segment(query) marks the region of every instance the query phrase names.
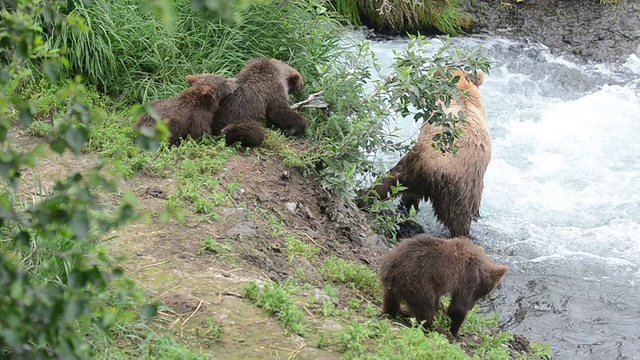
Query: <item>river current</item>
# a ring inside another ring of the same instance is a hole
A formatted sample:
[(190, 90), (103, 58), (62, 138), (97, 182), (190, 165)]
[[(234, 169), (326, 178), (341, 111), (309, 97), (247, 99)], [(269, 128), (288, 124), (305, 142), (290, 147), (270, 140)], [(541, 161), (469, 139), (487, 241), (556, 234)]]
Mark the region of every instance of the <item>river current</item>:
[[(453, 42), (459, 45), (482, 45), (493, 65), (480, 90), (485, 102), (493, 145), (493, 156), (486, 173), (480, 220), (472, 224), (471, 235), (495, 261), (511, 267), (501, 284), (481, 306), (485, 313), (500, 312), (500, 328), (550, 344), (556, 359), (640, 359), (640, 170), (640, 59), (634, 54), (623, 64), (587, 64), (553, 55), (544, 45), (492, 38), (483, 39), (463, 38)], [(406, 48), (407, 40), (374, 41), (371, 46), (384, 70), (393, 60), (393, 51)], [(446, 229), (436, 221), (429, 206), (423, 203), (418, 219), (432, 236), (448, 236)], [(411, 119), (397, 118), (400, 137), (417, 136), (419, 125)], [(388, 167), (392, 167), (399, 158), (390, 156), (384, 160)]]

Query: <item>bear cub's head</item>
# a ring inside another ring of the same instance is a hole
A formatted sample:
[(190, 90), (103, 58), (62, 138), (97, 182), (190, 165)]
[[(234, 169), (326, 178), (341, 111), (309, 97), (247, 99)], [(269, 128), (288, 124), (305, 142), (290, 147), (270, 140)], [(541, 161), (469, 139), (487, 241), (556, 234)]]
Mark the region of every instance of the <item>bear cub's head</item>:
[(479, 282), (474, 291), (474, 300), (476, 301), (488, 295), (495, 287), (497, 285), (508, 270), (507, 266), (494, 263), (486, 254), (484, 250), (481, 246), (473, 244), (475, 255), (479, 265), (477, 269)]
[(282, 78), (286, 79), (287, 93), (291, 95), (296, 95), (300, 94), (303, 90), (305, 85), (304, 81), (301, 75), (297, 70), (283, 62), (279, 60), (275, 59), (270, 59), (269, 61), (280, 74)]
[(472, 73), (461, 70), (456, 70), (451, 73), (451, 77), (459, 77), (457, 84), (459, 90), (464, 91), (470, 89), (476, 89), (483, 84), (484, 80), (484, 72), (481, 70), (477, 70), (475, 77)]
[(198, 74), (196, 75), (190, 75), (186, 76), (186, 80), (189, 86), (194, 87), (201, 87), (207, 90), (212, 90), (215, 92), (211, 94), (216, 96), (219, 101), (234, 92), (237, 88), (237, 82), (235, 78), (226, 78), (222, 76), (213, 74)]

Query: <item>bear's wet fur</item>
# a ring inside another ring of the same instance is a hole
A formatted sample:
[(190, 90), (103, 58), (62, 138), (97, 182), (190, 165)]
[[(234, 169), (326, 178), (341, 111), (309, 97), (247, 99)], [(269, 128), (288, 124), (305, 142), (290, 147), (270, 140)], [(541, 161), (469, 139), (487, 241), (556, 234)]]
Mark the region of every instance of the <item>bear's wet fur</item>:
[[(459, 90), (465, 93), (458, 99), (452, 99), (450, 106), (444, 110), (455, 117), (461, 110), (465, 115), (467, 123), (460, 125), (464, 132), (463, 141), (458, 143), (459, 151), (455, 154), (448, 153), (444, 154), (439, 150), (432, 148), (433, 136), (441, 132), (441, 128), (425, 122), (422, 126), (416, 145), (387, 173), (380, 183), (372, 187), (381, 200), (388, 199), (392, 186), (396, 186), (398, 182), (408, 189), (401, 192), (401, 205), (408, 210), (412, 206), (418, 211), (420, 201), (430, 199), (437, 219), (449, 229), (452, 237), (469, 236), (471, 222), (479, 212), (484, 183), (484, 175), (491, 158), (491, 139), (488, 129), (485, 108), (478, 88), (483, 82), (485, 73), (478, 71), (475, 77), (458, 69), (451, 74), (454, 78), (459, 77), (457, 84)], [(365, 206), (366, 202), (362, 196), (357, 202), (361, 208)], [(370, 192), (365, 190), (364, 196), (371, 197)]]
[[(415, 317), (418, 322), (424, 321), (426, 329), (431, 327), (437, 310), (442, 308), (440, 297), (448, 294), (451, 295), (451, 302), (446, 312), (451, 320), (451, 334), (457, 338), (459, 330), (467, 315), (479, 299), (489, 294), (508, 270), (507, 266), (495, 264), (485, 253), (483, 248), (474, 244), (466, 237), (447, 239), (438, 238), (425, 235), (419, 235), (412, 238), (401, 240), (398, 246), (382, 257), (379, 274), (383, 291), (383, 313), (395, 317), (399, 315)], [(402, 302), (408, 306), (408, 312), (401, 308)]]
[[(189, 136), (195, 140), (206, 134), (212, 134), (211, 125), (214, 115), (218, 109), (220, 100), (226, 97), (236, 89), (236, 79), (227, 79), (222, 76), (211, 74), (200, 74), (186, 76), (187, 83), (191, 86), (173, 98), (154, 101), (150, 105), (157, 115), (158, 119), (167, 119), (167, 126), (170, 132), (169, 145), (176, 145), (180, 140)], [(146, 112), (136, 125), (136, 130), (145, 127), (156, 128), (156, 119)]]
[(290, 66), (276, 59), (264, 58), (257, 58), (250, 61), (243, 70), (234, 76), (237, 80), (237, 90), (232, 94), (223, 100), (212, 124), (212, 130), (214, 134), (223, 134), (228, 145), (239, 141), (243, 146), (256, 147), (261, 145), (265, 137), (264, 123), (272, 125), (282, 130), (284, 134), (294, 136), (303, 135), (306, 130), (306, 119), (288, 106), (288, 95), (293, 94), (298, 94), (304, 89), (304, 82), (299, 72)]

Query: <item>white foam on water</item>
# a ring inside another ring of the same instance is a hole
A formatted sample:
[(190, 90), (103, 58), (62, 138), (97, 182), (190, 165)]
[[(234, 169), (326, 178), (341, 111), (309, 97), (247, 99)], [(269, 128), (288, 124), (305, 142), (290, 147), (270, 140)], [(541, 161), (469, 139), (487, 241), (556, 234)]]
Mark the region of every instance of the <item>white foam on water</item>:
[[(640, 228), (640, 152), (640, 99), (632, 87), (615, 85), (603, 85), (601, 89), (571, 101), (559, 101), (555, 98), (547, 99), (503, 90), (510, 81), (528, 82), (525, 77), (499, 72), (480, 89), (485, 99), (489, 99), (487, 106), (494, 136), (492, 161), (485, 176), (485, 190), (483, 196), (483, 211), (492, 218), (482, 223), (504, 232), (516, 217), (538, 229), (527, 234), (534, 240), (546, 240), (546, 248), (535, 261), (540, 261), (570, 254), (572, 258), (595, 257), (619, 264), (640, 260), (640, 236), (636, 235)], [(499, 109), (495, 98), (507, 100)], [(551, 248), (555, 253), (549, 254)]]
[(640, 58), (635, 54), (631, 54), (624, 64), (627, 68), (636, 74), (640, 74)]

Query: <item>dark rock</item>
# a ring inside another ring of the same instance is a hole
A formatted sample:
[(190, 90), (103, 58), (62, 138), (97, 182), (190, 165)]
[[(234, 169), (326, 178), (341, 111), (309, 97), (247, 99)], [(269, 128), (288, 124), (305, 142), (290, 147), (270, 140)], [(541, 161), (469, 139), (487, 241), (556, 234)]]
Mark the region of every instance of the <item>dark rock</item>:
[(224, 237), (234, 237), (238, 235), (241, 235), (249, 237), (256, 237), (256, 231), (254, 225), (251, 221), (243, 221), (245, 222), (240, 222), (228, 229), (224, 233)]
[(302, 278), (309, 282), (317, 284), (323, 284), (323, 279), (321, 275), (315, 267), (304, 257), (299, 255), (295, 255), (292, 259), (292, 265), (295, 269), (301, 271)]
[(475, 0), (466, 2), (465, 9), (475, 17), (470, 30), (473, 33), (494, 36), (501, 36), (521, 40), (534, 40), (547, 46), (556, 54), (573, 54), (587, 61), (602, 62), (624, 61), (631, 54), (637, 51), (640, 41), (640, 1), (623, 0), (616, 4), (603, 4), (595, 0), (528, 0), (520, 2), (513, 0)]

